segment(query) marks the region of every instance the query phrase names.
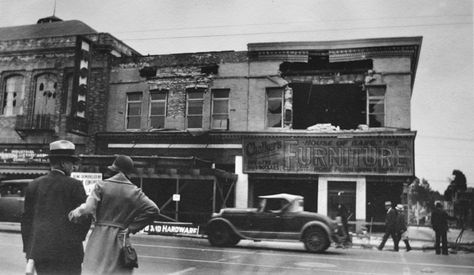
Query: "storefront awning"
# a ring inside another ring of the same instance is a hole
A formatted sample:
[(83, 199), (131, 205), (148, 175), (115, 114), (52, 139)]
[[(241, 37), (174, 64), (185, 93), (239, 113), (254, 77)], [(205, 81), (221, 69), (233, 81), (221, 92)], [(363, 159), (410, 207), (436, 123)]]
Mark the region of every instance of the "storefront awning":
[(37, 168), (9, 167), (5, 167), (7, 168), (0, 167), (0, 174), (16, 174), (35, 175), (41, 175), (46, 174), (48, 173), (50, 169), (48, 168)]

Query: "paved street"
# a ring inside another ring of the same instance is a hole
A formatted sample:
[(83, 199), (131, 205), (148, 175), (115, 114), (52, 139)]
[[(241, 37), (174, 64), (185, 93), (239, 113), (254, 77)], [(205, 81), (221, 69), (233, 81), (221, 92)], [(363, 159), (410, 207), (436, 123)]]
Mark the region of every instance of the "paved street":
[[(211, 247), (206, 240), (202, 239), (139, 235), (132, 238), (139, 255), (139, 263), (140, 267), (134, 274), (282, 274), (313, 274), (317, 273), (334, 274), (474, 274), (474, 253), (467, 253), (461, 252), (456, 255), (438, 256), (432, 251), (393, 252), (388, 250), (380, 252), (375, 249), (365, 249), (361, 248), (341, 249), (330, 248), (325, 254), (311, 254), (304, 251), (302, 245), (298, 243), (282, 243), (262, 242), (256, 243), (243, 240), (236, 248), (219, 248)], [(24, 261), (21, 244), (21, 236), (17, 233), (0, 233), (0, 266), (1, 274), (21, 274), (24, 270)]]

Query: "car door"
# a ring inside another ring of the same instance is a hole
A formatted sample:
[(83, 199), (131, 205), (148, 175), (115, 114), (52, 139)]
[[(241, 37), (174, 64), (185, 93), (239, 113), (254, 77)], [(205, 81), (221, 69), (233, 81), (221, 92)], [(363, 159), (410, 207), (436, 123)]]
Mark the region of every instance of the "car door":
[(251, 226), (252, 234), (257, 238), (269, 239), (273, 239), (278, 238), (279, 234), (282, 230), (281, 223), (282, 214), (281, 209), (282, 201), (277, 201), (273, 199), (267, 199), (266, 207), (260, 211), (255, 213), (252, 218), (251, 222)]

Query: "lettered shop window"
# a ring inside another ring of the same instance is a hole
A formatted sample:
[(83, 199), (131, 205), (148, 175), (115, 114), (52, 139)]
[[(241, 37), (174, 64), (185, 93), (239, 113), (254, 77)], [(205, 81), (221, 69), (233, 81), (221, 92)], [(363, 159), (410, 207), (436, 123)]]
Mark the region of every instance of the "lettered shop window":
[(150, 92), (150, 102), (149, 119), (150, 127), (158, 129), (164, 128), (165, 119), (166, 115), (167, 99), (168, 90), (154, 90)]
[(141, 112), (142, 100), (142, 93), (140, 92), (135, 92), (133, 93), (128, 93), (127, 96), (127, 103), (126, 124), (126, 129), (131, 130), (140, 129), (141, 127), (141, 116), (142, 110)]
[(229, 89), (212, 89), (212, 129), (228, 129), (229, 109)]
[(202, 128), (203, 114), (203, 107), (204, 89), (187, 89), (187, 128)]
[(367, 88), (367, 123), (369, 127), (385, 127), (385, 90), (386, 90), (385, 86), (372, 86)]
[(283, 101), (283, 88), (267, 88), (266, 93), (267, 91), (267, 100), (266, 123), (266, 127), (271, 128), (282, 128), (282, 121), (283, 115), (282, 117)]
[(8, 116), (18, 115), (23, 113), (22, 102), (24, 97), (24, 93), (25, 85), (23, 76), (11, 76), (6, 79), (5, 92), (4, 90), (2, 109), (2, 114)]

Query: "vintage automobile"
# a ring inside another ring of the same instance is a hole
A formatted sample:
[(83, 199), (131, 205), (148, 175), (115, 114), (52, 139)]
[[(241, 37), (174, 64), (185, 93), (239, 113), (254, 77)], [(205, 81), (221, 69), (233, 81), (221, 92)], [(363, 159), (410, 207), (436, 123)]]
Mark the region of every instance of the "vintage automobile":
[(341, 229), (336, 222), (325, 215), (309, 212), (303, 210), (303, 197), (301, 196), (281, 193), (272, 195), (259, 196), (259, 208), (222, 208), (219, 213), (214, 213), (212, 217), (207, 224), (206, 231), (209, 242), (214, 246), (231, 246), (235, 245), (242, 239), (248, 239), (256, 241), (263, 240), (298, 240), (303, 242), (307, 251), (312, 252), (322, 252), (328, 249), (332, 242), (339, 244), (342, 239), (339, 235)]
[(6, 180), (0, 181), (0, 221), (9, 222), (20, 222), (21, 218), (24, 208), (24, 193), (28, 183), (32, 181), (32, 179), (16, 179), (12, 180)]

